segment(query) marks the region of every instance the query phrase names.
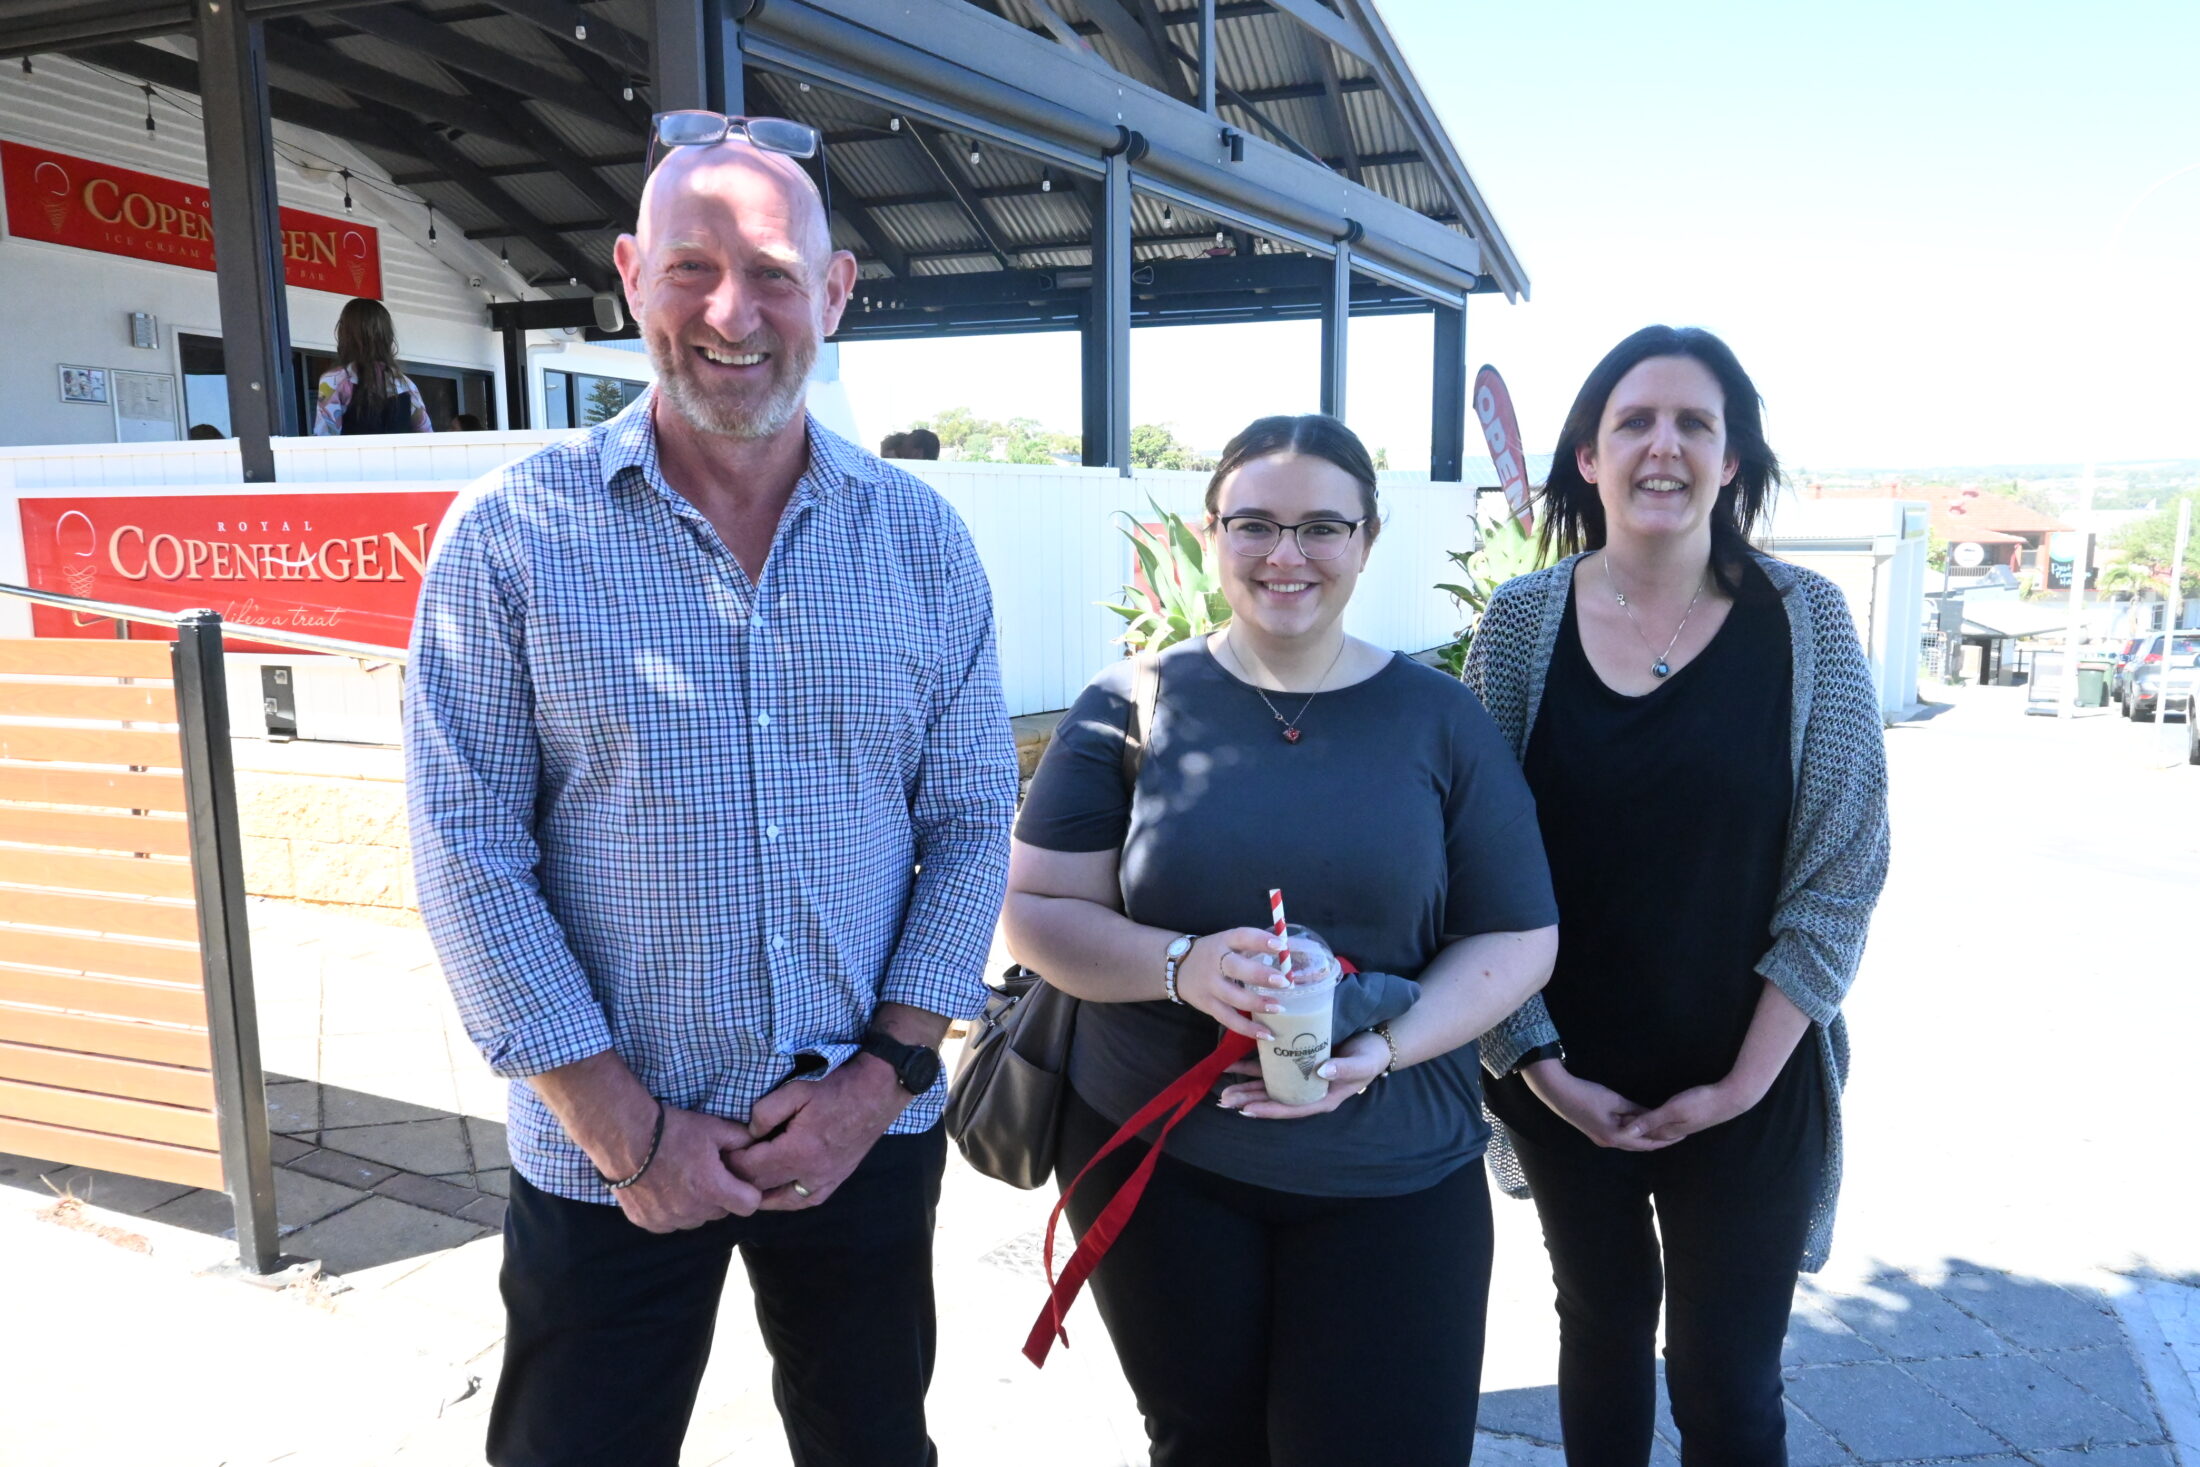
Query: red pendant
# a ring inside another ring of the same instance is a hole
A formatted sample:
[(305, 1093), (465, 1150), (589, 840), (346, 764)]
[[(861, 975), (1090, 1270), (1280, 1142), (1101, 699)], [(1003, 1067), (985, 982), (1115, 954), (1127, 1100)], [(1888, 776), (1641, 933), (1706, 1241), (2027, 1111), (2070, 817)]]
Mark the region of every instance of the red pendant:
[(1298, 728), (1285, 724), (1282, 731), (1282, 735), (1287, 742), (1295, 744), (1300, 740), (1301, 732)]

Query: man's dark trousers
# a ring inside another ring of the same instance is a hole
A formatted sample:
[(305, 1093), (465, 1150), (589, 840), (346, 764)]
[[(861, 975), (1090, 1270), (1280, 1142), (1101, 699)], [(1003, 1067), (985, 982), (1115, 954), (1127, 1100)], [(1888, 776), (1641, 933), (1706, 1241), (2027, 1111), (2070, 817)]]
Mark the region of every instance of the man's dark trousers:
[(797, 1467), (931, 1467), (937, 1456), (925, 1430), (923, 1405), (936, 1353), (931, 1243), (945, 1155), (945, 1133), (937, 1125), (924, 1134), (884, 1136), (842, 1186), (815, 1209), (729, 1218), (672, 1235), (644, 1232), (614, 1207), (553, 1197), (512, 1173), (501, 1287), (509, 1318), (504, 1362), (489, 1425), (488, 1460), (497, 1467), (675, 1467), (709, 1352), (729, 1255), (737, 1247), (749, 1272), (762, 1336), (774, 1359), (774, 1391)]

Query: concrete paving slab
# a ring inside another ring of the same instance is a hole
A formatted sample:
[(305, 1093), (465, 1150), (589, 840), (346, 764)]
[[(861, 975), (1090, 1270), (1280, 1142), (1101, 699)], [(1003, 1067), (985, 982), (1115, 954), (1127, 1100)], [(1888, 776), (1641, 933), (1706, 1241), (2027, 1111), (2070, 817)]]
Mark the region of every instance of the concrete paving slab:
[(265, 1089), (270, 1129), (276, 1133), (309, 1136), (316, 1135), (321, 1128), (321, 1087), (315, 1081), (285, 1078), (278, 1072), (270, 1071)]
[(327, 1272), (343, 1275), (454, 1246), (484, 1236), (484, 1229), (472, 1222), (419, 1208), (390, 1198), (370, 1195), (358, 1204), (285, 1240), (286, 1251), (321, 1261)]
[(1885, 1354), (1897, 1360), (2008, 1353), (2008, 1345), (1913, 1276), (1900, 1272), (1880, 1271), (1865, 1292), (1831, 1296), (1825, 1300), (1828, 1311)]
[(470, 1164), (460, 1120), (453, 1115), (434, 1119), (325, 1130), (322, 1134), (324, 1145), (404, 1171), (433, 1176), (468, 1169)]
[(1998, 1269), (1976, 1272), (1953, 1272), (1939, 1283), (1937, 1292), (1964, 1312), (1978, 1318), (2002, 1338), (2027, 1349), (2052, 1349), (2123, 1344), (2123, 1335), (2109, 1302), (2046, 1281), (2014, 1278)]
[(2119, 1339), (2116, 1344), (2042, 1353), (2034, 1358), (2091, 1396), (2117, 1410), (2141, 1428), (2157, 1429), (2158, 1418), (2140, 1368), (2128, 1345)]
[[(277, 1168), (273, 1174), (278, 1225), (285, 1236), (284, 1251), (298, 1253), (289, 1238), (295, 1231), (349, 1208), (368, 1195), (360, 1190), (286, 1168)], [(207, 1235), (222, 1236), (234, 1229), (234, 1215), (228, 1195), (204, 1188), (148, 1210), (143, 1215), (155, 1221)]]
[(477, 1191), (425, 1176), (400, 1172), (389, 1177), (373, 1189), (379, 1194), (450, 1216), (460, 1216), (467, 1206), (482, 1199)]
[(469, 1116), (465, 1126), (475, 1170), (483, 1172), (508, 1169), (510, 1165), (505, 1125), (501, 1119), (486, 1119), (476, 1116)]
[(1834, 1364), (1885, 1358), (1881, 1351), (1862, 1337), (1814, 1295), (1799, 1293), (1783, 1348), (1782, 1363), (1786, 1366)]
[(311, 1141), (277, 1133), (270, 1136), (270, 1151), (272, 1160), (276, 1166), (285, 1165), (318, 1149)]
[(323, 1129), (331, 1129), (436, 1119), (449, 1113), (448, 1108), (438, 1108), (331, 1084), (324, 1087), (322, 1101)]
[(1826, 1431), (1804, 1414), (1793, 1400), (1785, 1402), (1788, 1467), (1848, 1467), (1858, 1460)]
[(479, 1196), (460, 1209), (457, 1215), (493, 1230), (502, 1230), (507, 1205), (506, 1199), (496, 1196)]
[(56, 1190), (106, 1210), (132, 1214), (143, 1214), (196, 1190), (188, 1186), (75, 1166), (65, 1166), (53, 1163), (32, 1163), (23, 1174), (34, 1189), (51, 1197)]
[(1786, 1389), (1796, 1405), (1862, 1462), (1871, 1463), (1992, 1454), (2010, 1445), (1990, 1435), (1898, 1365), (1885, 1362), (1864, 1362), (1850, 1365), (1810, 1367), (1800, 1371)]
[(397, 1174), (395, 1168), (341, 1152), (325, 1148), (310, 1151), (284, 1164), (286, 1169), (304, 1173), (364, 1191), (371, 1190), (379, 1183)]
[(1537, 1388), (1485, 1391), (1481, 1399), (1477, 1425), (1482, 1431), (1555, 1447), (1562, 1441), (1556, 1385)]
[(2086, 1449), (2048, 1451), (2031, 1454), (2033, 1461), (2040, 1467), (2178, 1467), (2170, 1446), (2152, 1445), (2112, 1446)]
[(2141, 1425), (2029, 1357), (2001, 1356), (1914, 1362), (1908, 1368), (1911, 1374), (1953, 1403), (1982, 1426), (2025, 1450), (2120, 1445), (2160, 1440), (2159, 1427)]

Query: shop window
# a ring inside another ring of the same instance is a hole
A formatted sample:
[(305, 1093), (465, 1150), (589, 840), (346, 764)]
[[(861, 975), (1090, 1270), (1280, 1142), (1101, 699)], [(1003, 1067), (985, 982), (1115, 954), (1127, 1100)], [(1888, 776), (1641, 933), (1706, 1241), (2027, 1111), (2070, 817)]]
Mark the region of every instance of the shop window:
[(544, 426), (550, 428), (584, 427), (607, 421), (636, 399), (648, 384), (641, 381), (551, 370), (543, 373), (545, 401)]

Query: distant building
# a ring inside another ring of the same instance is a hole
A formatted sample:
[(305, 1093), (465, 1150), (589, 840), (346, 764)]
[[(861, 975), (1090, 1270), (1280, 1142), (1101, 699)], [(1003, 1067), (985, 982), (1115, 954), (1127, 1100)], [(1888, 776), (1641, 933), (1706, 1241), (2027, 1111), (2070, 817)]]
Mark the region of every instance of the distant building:
[(2017, 502), (1973, 486), (1906, 486), (1898, 479), (1865, 487), (1804, 485), (1799, 496), (1805, 499), (1894, 499), (1922, 501), (1929, 505), (1929, 527), (1947, 542), (1951, 562), (1956, 571), (1980, 571), (1993, 564), (2007, 565), (2012, 572), (2043, 576), (2042, 558), (2046, 539), (2051, 534), (2071, 531), (2076, 527)]

